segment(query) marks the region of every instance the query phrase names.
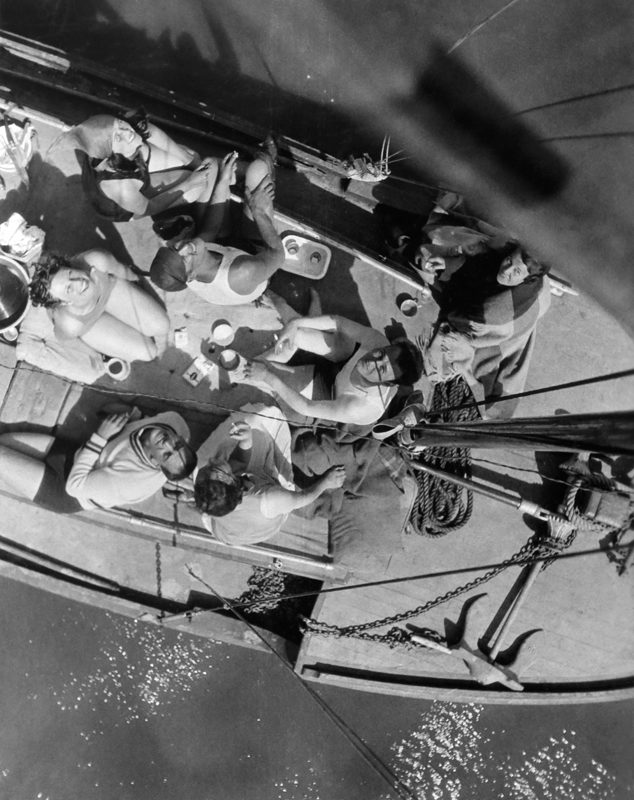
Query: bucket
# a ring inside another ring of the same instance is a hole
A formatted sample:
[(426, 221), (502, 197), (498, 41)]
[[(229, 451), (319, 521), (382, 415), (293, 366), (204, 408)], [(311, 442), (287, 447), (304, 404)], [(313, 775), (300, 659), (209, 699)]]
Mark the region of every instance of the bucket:
[(25, 268), (15, 260), (4, 254), (0, 254), (0, 333), (10, 340), (16, 338), (15, 333), (17, 327), (24, 318), (30, 306), (30, 301), (28, 288), (29, 284), (29, 276)]

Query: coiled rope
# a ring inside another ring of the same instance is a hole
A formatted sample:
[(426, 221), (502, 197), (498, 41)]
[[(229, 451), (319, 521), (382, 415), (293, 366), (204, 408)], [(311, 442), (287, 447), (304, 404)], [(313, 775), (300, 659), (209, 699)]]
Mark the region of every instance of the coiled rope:
[[(473, 506), (473, 493), (463, 487), (421, 471), (411, 471), (418, 483), (418, 491), (408, 523), (417, 534), (433, 538), (438, 538), (465, 525), (471, 517)], [(449, 422), (465, 422), (479, 419), (477, 408), (466, 401), (473, 400), (470, 389), (462, 377), (458, 376), (450, 381), (436, 385), (431, 401), (430, 416), (437, 409), (444, 409), (438, 416), (438, 421)], [(471, 478), (471, 456), (469, 447), (428, 447), (416, 459), (419, 463), (428, 464), (466, 478)]]

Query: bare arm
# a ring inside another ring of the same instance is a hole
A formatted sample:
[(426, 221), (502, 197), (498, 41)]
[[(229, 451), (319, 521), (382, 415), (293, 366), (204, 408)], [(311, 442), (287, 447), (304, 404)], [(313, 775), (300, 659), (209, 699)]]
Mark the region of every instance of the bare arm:
[(112, 275), (118, 278), (131, 281), (138, 281), (138, 276), (131, 267), (125, 265), (120, 262), (108, 251), (95, 249), (86, 251), (77, 257), (83, 260), (87, 265), (94, 268), (103, 273)]
[(277, 396), (294, 410), (305, 416), (314, 417), (334, 422), (353, 423), (357, 422), (365, 409), (363, 398), (353, 395), (345, 395), (332, 400), (312, 400), (308, 399), (286, 384), (278, 374), (261, 362), (249, 362), (245, 368), (245, 379), (258, 384), (266, 384)]
[(285, 254), (282, 242), (275, 228), (269, 212), (271, 208), (274, 195), (274, 186), (268, 174), (250, 193), (247, 189), (245, 200), (252, 214), (266, 248), (256, 255), (242, 257), (233, 263), (229, 275), (229, 285), (236, 291), (242, 294), (247, 294), (251, 291), (260, 283), (268, 279), (284, 264)]
[(286, 324), (279, 335), (280, 341), (287, 336), (295, 334), (300, 328), (305, 329), (310, 329), (342, 334), (345, 337), (354, 342), (363, 342), (374, 330), (339, 315), (323, 315), (314, 317), (298, 317), (291, 320)]
[(266, 490), (266, 505), (270, 507), (271, 516), (286, 514), (309, 505), (325, 491), (342, 487), (345, 480), (346, 474), (343, 466), (333, 466), (319, 478), (315, 482), (309, 489), (298, 491), (290, 491), (277, 486)]

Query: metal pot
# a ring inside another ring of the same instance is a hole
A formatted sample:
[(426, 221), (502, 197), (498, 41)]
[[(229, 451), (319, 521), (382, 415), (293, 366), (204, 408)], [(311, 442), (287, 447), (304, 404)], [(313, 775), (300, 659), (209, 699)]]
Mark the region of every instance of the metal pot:
[(17, 326), (23, 319), (27, 312), (30, 305), (30, 301), (28, 288), (29, 284), (29, 276), (25, 268), (13, 259), (0, 253), (0, 332), (9, 331)]

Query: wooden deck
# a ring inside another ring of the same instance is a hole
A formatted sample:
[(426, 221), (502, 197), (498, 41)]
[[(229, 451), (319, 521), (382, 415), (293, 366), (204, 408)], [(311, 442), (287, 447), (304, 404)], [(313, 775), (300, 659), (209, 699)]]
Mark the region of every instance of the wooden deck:
[[(485, 565), (509, 558), (531, 535), (534, 524), (506, 507), (477, 496), (472, 521), (461, 530), (434, 541), (402, 532), (412, 496), (400, 494), (378, 465), (360, 498), (348, 499), (336, 525), (351, 538), (347, 556), (335, 557), (327, 523), (294, 516), (276, 540), (248, 548), (231, 548), (209, 538), (190, 509), (179, 507), (177, 528), (172, 504), (159, 495), (129, 511), (87, 512), (63, 518), (3, 493), (0, 535), (139, 592), (186, 604), (209, 584), (223, 596), (236, 597), (244, 590), (253, 565), (269, 566), (324, 581), (324, 588)], [(121, 384), (105, 378), (89, 388), (23, 365), (16, 367), (13, 347), (0, 343), (0, 426), (4, 429), (24, 427), (61, 433), (80, 443), (98, 426), (97, 409), (116, 398), (128, 399), (148, 411), (176, 408), (189, 420), (196, 446), (228, 411), (264, 397), (245, 387), (232, 387), (225, 379), (192, 387), (181, 377), (196, 356), (207, 351), (211, 323), (226, 318), (239, 330), (235, 348), (251, 356), (268, 347), (280, 323), (272, 308), (211, 308), (188, 292), (164, 297), (174, 329), (187, 328), (187, 344), (172, 345), (158, 364), (135, 364), (131, 377)], [(536, 656), (518, 671), (527, 691), (510, 699), (519, 702), (546, 702), (614, 698), (631, 691), (634, 672), (634, 630), (631, 576), (620, 577), (602, 554), (559, 561), (540, 574), (509, 635), (507, 644), (524, 631), (542, 629), (532, 637)], [(460, 660), (437, 652), (388, 648), (384, 644), (307, 634), (296, 665), (303, 677), (376, 691), (508, 703), (509, 695), (477, 686)], [(147, 269), (159, 243), (148, 221), (107, 225), (95, 217), (82, 194), (73, 153), (56, 148), (47, 159), (34, 159), (30, 195), (15, 187), (0, 204), (0, 220), (16, 210), (46, 230), (48, 247), (70, 253), (104, 246), (120, 258)], [(632, 343), (622, 329), (586, 297), (553, 297), (552, 308), (540, 323), (528, 389), (632, 367)], [(328, 275), (316, 285), (326, 313), (340, 313), (377, 328), (404, 332), (414, 339), (434, 321), (436, 308), (430, 303), (409, 320), (399, 313), (395, 297), (415, 287), (381, 262), (372, 262), (352, 244), (337, 246), (324, 233), (321, 238), (334, 248)], [(345, 626), (390, 616), (417, 606), (474, 578), (472, 573), (322, 594), (314, 611), (316, 619)], [(476, 479), (519, 491), (529, 499), (557, 504), (557, 485), (543, 480), (533, 453), (473, 452)], [(532, 397), (521, 402), (518, 416), (630, 408), (634, 402), (634, 379)], [(410, 621), (445, 634), (445, 625), (456, 621), (466, 600), (486, 590), (487, 596), (474, 607), (477, 637), (491, 633), (491, 624), (520, 572), (513, 566), (483, 586)], [(334, 222), (350, 222), (336, 196), (308, 193), (302, 174), (286, 173), (278, 183), (279, 204), (309, 219), (311, 209)], [(26, 108), (37, 127), (43, 154), (71, 119), (41, 116)], [(279, 287), (291, 299), (306, 300), (307, 282), (292, 278)], [(598, 535), (580, 532), (570, 552), (597, 547)], [(222, 621), (225, 633), (206, 632), (240, 643), (245, 628)], [(278, 214), (279, 231), (306, 229), (293, 223), (287, 213)], [(38, 576), (32, 581), (54, 591), (60, 590), (50, 578)], [(356, 210), (353, 224), (374, 225), (371, 217)], [(17, 566), (3, 572), (21, 580), (30, 579)], [(112, 597), (105, 606), (119, 611), (119, 601)]]
[[(103, 575), (129, 589), (186, 603), (191, 593), (206, 591), (203, 583), (190, 575), (186, 565), (200, 565), (202, 578), (213, 576), (215, 590), (226, 596), (236, 596), (243, 591), (254, 566), (268, 567), (315, 579), (339, 581), (355, 566), (335, 564), (327, 520), (291, 514), (280, 534), (263, 544), (235, 548), (210, 538), (193, 509), (179, 504), (175, 526), (173, 503), (158, 495), (131, 509), (81, 513), (68, 518), (58, 516), (4, 493), (2, 499), (4, 518), (0, 531), (19, 544), (98, 576)], [(247, 402), (272, 400), (251, 387), (231, 385), (222, 371), (193, 387), (182, 378), (196, 356), (210, 354), (210, 330), (215, 319), (230, 320), (237, 334), (232, 346), (251, 357), (273, 344), (273, 333), (281, 324), (277, 312), (271, 306), (211, 307), (188, 291), (176, 294), (158, 293), (168, 309), (173, 330), (186, 329), (186, 341), (170, 345), (159, 363), (135, 363), (130, 377), (121, 384), (106, 376), (89, 387), (15, 360), (15, 347), (0, 340), (0, 425), (3, 430), (22, 429), (52, 432), (80, 445), (99, 424), (98, 409), (118, 399), (138, 405), (147, 414), (173, 407), (187, 419), (197, 447), (225, 415)], [(109, 247), (121, 260), (147, 269), (160, 243), (147, 220), (112, 226), (95, 217), (78, 185), (78, 168), (72, 150), (54, 147), (46, 161), (35, 158), (31, 166), (31, 190), (27, 195), (17, 184), (0, 203), (2, 220), (15, 210), (47, 230), (47, 248), (69, 253), (96, 246)], [(413, 290), (413, 286), (379, 264), (378, 269), (351, 245), (335, 248), (328, 275), (316, 285), (330, 304), (326, 309), (342, 312), (379, 326), (385, 322), (378, 307), (365, 311), (366, 299), (374, 296), (394, 302), (399, 291)], [(32, 118), (38, 130), (40, 153), (44, 153), (67, 126), (63, 120), (25, 108), (21, 113)], [(308, 281), (294, 278), (288, 292), (290, 300), (306, 301)], [(306, 229), (281, 213), (277, 224), (280, 232)]]

